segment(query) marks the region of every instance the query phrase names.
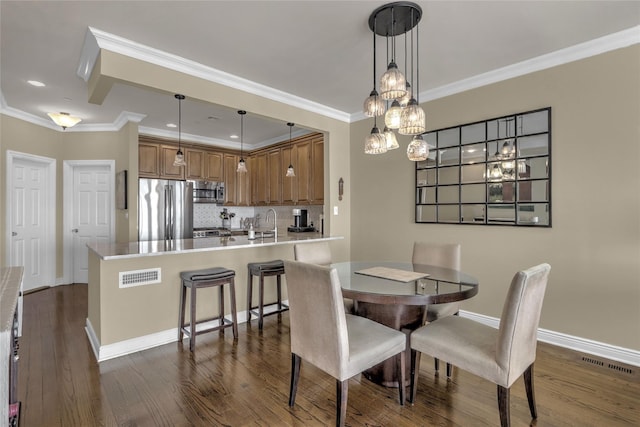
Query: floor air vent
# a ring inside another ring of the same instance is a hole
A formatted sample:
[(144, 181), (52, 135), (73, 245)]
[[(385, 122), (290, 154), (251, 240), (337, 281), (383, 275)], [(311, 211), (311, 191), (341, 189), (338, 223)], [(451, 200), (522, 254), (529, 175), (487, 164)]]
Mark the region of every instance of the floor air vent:
[(598, 366), (616, 371), (621, 373), (630, 374), (634, 374), (633, 370), (629, 368), (611, 363), (602, 361), (591, 357), (582, 356), (582, 361), (591, 364)]
[(125, 288), (161, 283), (161, 268), (152, 268), (150, 269), (120, 272), (119, 273), (119, 288)]

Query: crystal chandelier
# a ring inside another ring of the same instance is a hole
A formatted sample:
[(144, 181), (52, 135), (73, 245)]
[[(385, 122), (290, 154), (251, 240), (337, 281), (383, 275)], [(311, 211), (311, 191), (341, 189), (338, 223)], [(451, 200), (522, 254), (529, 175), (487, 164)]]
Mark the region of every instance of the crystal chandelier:
[[(368, 23), (373, 35), (373, 88), (363, 105), (365, 116), (374, 117), (374, 127), (365, 142), (365, 152), (369, 154), (379, 154), (398, 147), (395, 131), (403, 135), (419, 136), (426, 131), (426, 119), (424, 111), (420, 106), (418, 98), (419, 88), (419, 40), (418, 25), (422, 16), (422, 8), (413, 2), (395, 2), (383, 5), (374, 10), (370, 16)], [(379, 81), (379, 94), (376, 85), (376, 36), (386, 37), (387, 45), (387, 69)], [(412, 140), (406, 152), (411, 161), (422, 157), (422, 153), (429, 150), (422, 137)], [(396, 46), (396, 37), (404, 34), (404, 74), (399, 70)], [(376, 117), (384, 114), (385, 130), (381, 133), (376, 124)], [(385, 113), (385, 99), (390, 103)], [(409, 53), (406, 49), (410, 43)]]

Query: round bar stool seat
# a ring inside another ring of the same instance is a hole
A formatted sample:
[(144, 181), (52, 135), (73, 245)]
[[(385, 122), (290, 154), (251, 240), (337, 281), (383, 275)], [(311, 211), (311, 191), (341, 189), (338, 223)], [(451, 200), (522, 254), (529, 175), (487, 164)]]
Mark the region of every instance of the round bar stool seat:
[[(238, 338), (235, 292), (235, 271), (222, 267), (215, 267), (213, 268), (180, 272), (181, 284), (179, 318), (179, 330), (178, 341), (182, 342), (184, 334), (190, 338), (189, 349), (193, 352), (195, 347), (196, 335), (219, 330), (221, 335), (224, 334), (224, 329), (228, 327), (232, 327), (234, 340)], [(202, 288), (212, 287), (217, 285), (219, 288), (218, 314), (213, 317), (196, 321), (196, 290)], [(230, 291), (231, 314), (232, 320), (230, 321), (224, 317), (224, 285), (229, 285)], [(190, 289), (190, 322), (185, 325), (185, 310), (187, 289)], [(207, 325), (198, 330), (198, 325), (215, 321), (219, 321), (218, 325)]]
[[(284, 268), (283, 260), (273, 260), (275, 261), (248, 263), (247, 311), (247, 322), (250, 322), (252, 314), (258, 317), (259, 329), (263, 330), (263, 318), (268, 315), (280, 313), (289, 309), (287, 305), (282, 303), (281, 292), (281, 276), (285, 273)], [(264, 304), (264, 278), (270, 276), (276, 276), (277, 290), (277, 301), (273, 303)], [(258, 305), (254, 306), (252, 301), (253, 279), (254, 276), (259, 277), (259, 298)], [(275, 308), (265, 313), (265, 308), (270, 308), (273, 307)]]

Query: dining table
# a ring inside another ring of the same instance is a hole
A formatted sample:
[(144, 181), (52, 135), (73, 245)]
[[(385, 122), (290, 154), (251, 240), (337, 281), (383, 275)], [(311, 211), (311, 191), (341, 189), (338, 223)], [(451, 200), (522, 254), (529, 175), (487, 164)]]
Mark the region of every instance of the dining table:
[[(426, 323), (426, 309), (429, 304), (451, 303), (465, 300), (477, 295), (479, 286), (477, 278), (461, 271), (430, 265), (385, 261), (349, 261), (330, 264), (337, 271), (341, 285), (343, 297), (353, 300), (353, 314), (368, 318), (403, 332), (407, 335), (406, 368), (406, 379), (410, 378), (410, 333)], [(392, 358), (362, 373), (365, 377), (375, 383), (390, 387), (398, 387), (395, 375), (395, 363)]]

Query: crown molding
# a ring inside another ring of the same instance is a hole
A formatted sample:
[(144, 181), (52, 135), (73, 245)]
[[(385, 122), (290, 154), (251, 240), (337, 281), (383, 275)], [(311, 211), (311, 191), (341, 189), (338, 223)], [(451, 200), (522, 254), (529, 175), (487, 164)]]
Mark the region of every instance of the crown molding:
[(253, 82), (179, 56), (162, 51), (100, 30), (89, 26), (85, 39), (77, 71), (80, 77), (87, 81), (92, 71), (100, 49), (104, 49), (182, 73), (256, 95), (344, 122), (349, 122), (350, 114), (264, 85)]
[[(466, 91), (535, 72), (587, 58), (611, 51), (631, 46), (640, 43), (640, 25), (619, 32), (608, 35), (517, 63), (432, 89), (420, 93), (419, 98), (421, 103), (435, 100)], [(370, 118), (360, 111), (351, 115), (351, 122)]]

